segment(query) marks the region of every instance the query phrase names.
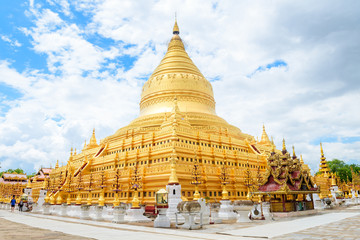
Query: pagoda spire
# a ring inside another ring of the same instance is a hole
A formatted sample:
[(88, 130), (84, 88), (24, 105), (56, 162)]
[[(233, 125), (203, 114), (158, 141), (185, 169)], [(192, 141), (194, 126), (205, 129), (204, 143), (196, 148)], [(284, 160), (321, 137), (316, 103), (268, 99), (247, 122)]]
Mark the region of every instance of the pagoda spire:
[(55, 169), (59, 168), (59, 160), (57, 160), (56, 164)]
[(300, 163), (303, 164), (304, 164), (303, 157), (302, 159), (302, 154), (300, 154)]
[(297, 158), (296, 157), (295, 151), (295, 147), (293, 146), (292, 145), (293, 153), (293, 159)]
[(173, 34), (179, 35), (177, 34), (181, 33), (179, 31), (179, 26), (178, 28), (176, 13), (175, 16), (175, 23), (173, 29)]
[(93, 128), (92, 136), (91, 136), (89, 145), (87, 146), (92, 147), (98, 147), (97, 141), (95, 135), (95, 128)]
[(176, 18), (172, 30), (173, 34), (168, 45), (167, 51), (160, 63), (153, 72), (148, 81), (144, 84), (141, 96), (140, 107), (140, 116), (163, 113), (171, 111), (173, 105), (172, 101), (173, 97), (177, 96), (180, 103), (179, 107), (181, 111), (191, 113), (195, 112), (216, 115), (215, 108), (215, 103), (213, 91), (211, 84), (203, 75), (193, 62), (185, 50), (184, 44), (180, 36), (180, 29)]
[(171, 172), (170, 177), (168, 183), (168, 185), (178, 185), (179, 183), (176, 173), (176, 166), (177, 156), (174, 144), (173, 147), (171, 157)]
[(282, 151), (284, 152), (288, 151), (286, 149), (285, 140), (283, 137)]
[(322, 144), (320, 141), (320, 149), (321, 153), (320, 164), (319, 171), (324, 174), (328, 174), (330, 172), (330, 168), (328, 166), (326, 159), (324, 155)]
[(273, 137), (271, 137), (271, 138), (272, 152), (275, 153), (275, 145), (273, 139)]
[(259, 143), (266, 145), (270, 145), (269, 146), (271, 145), (271, 142), (266, 132), (264, 124), (263, 125), (262, 134), (261, 139)]

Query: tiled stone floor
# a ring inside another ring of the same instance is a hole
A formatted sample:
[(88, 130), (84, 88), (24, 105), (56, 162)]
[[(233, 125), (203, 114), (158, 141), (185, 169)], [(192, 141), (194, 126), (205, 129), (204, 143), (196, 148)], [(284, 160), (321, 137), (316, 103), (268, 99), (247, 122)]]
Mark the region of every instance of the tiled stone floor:
[[(273, 228), (271, 223), (254, 223), (207, 225), (201, 230), (190, 231), (178, 229), (156, 229), (148, 226), (120, 224), (116, 225), (109, 223), (89, 221), (81, 221), (77, 219), (67, 219), (55, 216), (49, 216), (29, 214), (22, 216), (18, 213), (11, 213), (8, 211), (0, 211), (0, 240), (13, 240), (34, 239), (38, 240), (47, 239), (63, 239), (67, 240), (94, 239), (117, 239), (118, 235), (125, 239), (134, 239), (138, 240), (149, 239), (211, 239), (244, 239), (248, 240), (253, 239), (260, 239), (255, 235), (220, 234), (221, 231), (228, 231), (246, 229), (255, 227), (257, 232), (261, 231), (268, 234), (269, 239), (272, 235), (270, 233)], [(295, 224), (301, 224), (301, 221), (291, 224), (290, 220), (295, 220), (298, 218), (288, 219), (283, 219), (274, 222), (281, 223), (280, 234), (275, 235), (270, 239), (282, 240), (295, 239), (360, 239), (360, 205), (356, 207), (327, 211), (318, 214), (317, 227), (301, 228), (305, 230), (296, 231)], [(309, 220), (316, 222), (312, 217), (300, 217)], [(338, 221), (337, 213), (343, 216), (342, 220)], [(333, 220), (329, 220), (331, 215), (336, 215)], [(292, 231), (286, 231), (286, 229), (295, 229)], [(292, 232), (287, 234), (280, 235), (281, 233)], [(266, 234), (261, 237), (266, 239)], [(326, 224), (320, 225), (327, 220)], [(269, 224), (268, 230), (265, 228)]]
[(278, 237), (272, 238), (278, 240), (287, 240), (291, 239), (296, 240), (310, 239), (333, 240), (342, 239), (346, 240), (355, 239), (360, 239), (360, 215), (348, 218), (343, 220), (329, 224), (323, 225), (320, 226), (289, 234), (286, 234)]
[(91, 238), (88, 238), (67, 234), (60, 232), (52, 231), (39, 228), (31, 227), (27, 225), (13, 222), (1, 218), (0, 223), (0, 240), (25, 240), (29, 239), (34, 240), (44, 240), (42, 239), (51, 240), (59, 239), (64, 240), (87, 240)]

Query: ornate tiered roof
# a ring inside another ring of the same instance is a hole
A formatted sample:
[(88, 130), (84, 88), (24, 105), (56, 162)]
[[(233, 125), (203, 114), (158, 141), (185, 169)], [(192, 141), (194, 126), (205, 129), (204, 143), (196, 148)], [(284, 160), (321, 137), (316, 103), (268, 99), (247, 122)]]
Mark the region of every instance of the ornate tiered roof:
[(269, 192), (277, 194), (290, 194), (313, 193), (318, 192), (318, 188), (314, 186), (314, 183), (311, 178), (310, 172), (306, 168), (300, 161), (296, 156), (294, 151), (292, 158), (287, 151), (285, 144), (285, 140), (283, 140), (283, 148), (281, 152), (277, 152), (273, 151), (268, 159), (268, 167), (260, 186), (258, 190), (260, 192)]
[(17, 174), (19, 173), (3, 173), (2, 177), (0, 179), (0, 183), (4, 183), (15, 184), (19, 183), (26, 184), (27, 180), (27, 178), (26, 174), (21, 174), (23, 173)]
[(44, 181), (46, 177), (49, 177), (49, 175), (53, 169), (51, 168), (41, 168), (33, 178), (30, 179), (34, 180), (36, 177), (36, 181)]

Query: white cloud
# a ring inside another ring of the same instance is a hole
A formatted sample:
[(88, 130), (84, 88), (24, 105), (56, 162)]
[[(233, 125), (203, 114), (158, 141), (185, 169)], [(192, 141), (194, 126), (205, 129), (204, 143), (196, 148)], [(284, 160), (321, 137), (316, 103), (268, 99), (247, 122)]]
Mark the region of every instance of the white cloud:
[[(298, 154), (302, 153), (306, 162), (314, 169), (318, 169), (319, 157), (318, 141), (325, 141), (324, 150), (328, 159), (360, 160), (359, 141), (346, 143), (341, 139), (360, 136), (360, 114), (357, 108), (360, 98), (359, 70), (360, 54), (359, 4), (356, 0), (345, 3), (334, 1), (301, 1), (289, 4), (285, 1), (272, 2), (266, 1), (114, 1), (76, 1), (72, 2), (51, 0), (51, 4), (61, 6), (59, 10), (30, 4), (29, 14), (34, 26), (22, 29), (32, 41), (34, 51), (47, 57), (49, 73), (42, 73), (33, 68), (20, 73), (7, 62), (0, 62), (0, 81), (24, 93), (21, 99), (15, 99), (11, 108), (0, 121), (0, 159), (5, 159), (2, 166), (17, 166), (12, 161), (17, 160), (38, 166), (58, 160), (66, 161), (71, 145), (79, 148), (90, 135), (92, 127), (96, 127), (101, 138), (108, 136), (127, 124), (137, 115), (143, 76), (149, 75), (160, 61), (166, 50), (166, 44), (171, 36), (174, 12), (177, 11), (180, 34), (187, 46), (187, 51), (197, 66), (208, 79), (219, 79), (213, 83), (217, 105), (217, 113), (229, 122), (239, 127), (243, 132), (255, 135), (261, 135), (261, 127), (264, 122), (269, 134), (273, 135), (277, 145), (281, 147), (281, 140), (285, 136), (289, 148), (294, 144)], [(77, 24), (74, 17), (69, 20), (62, 19), (57, 10), (71, 17), (73, 8), (88, 19), (87, 24)], [(280, 59), (287, 63), (287, 67), (273, 68), (250, 75), (260, 66), (264, 66)], [(122, 64), (122, 59), (129, 56), (136, 59), (128, 71)], [(94, 39), (105, 40), (110, 45), (99, 44)], [(326, 142), (331, 137), (339, 140)]]
[(0, 38), (5, 42), (9, 43), (11, 46), (16, 47), (20, 47), (23, 45), (20, 43), (16, 40), (11, 40), (9, 36), (3, 35), (0, 34)]

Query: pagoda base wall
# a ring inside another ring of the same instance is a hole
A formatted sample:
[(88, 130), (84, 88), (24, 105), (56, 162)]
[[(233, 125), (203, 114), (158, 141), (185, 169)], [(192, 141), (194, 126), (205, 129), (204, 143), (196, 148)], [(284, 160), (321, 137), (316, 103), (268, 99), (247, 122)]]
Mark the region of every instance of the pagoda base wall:
[(311, 215), (319, 213), (317, 209), (313, 209), (311, 210), (300, 211), (290, 212), (274, 212), (272, 213), (274, 218), (284, 218), (295, 217)]
[(129, 222), (150, 222), (151, 220), (143, 215), (145, 211), (143, 211), (145, 210), (141, 208), (139, 209), (128, 209), (126, 213), (128, 214), (125, 216), (125, 220)]
[(232, 204), (231, 206), (231, 201), (229, 200), (221, 200), (220, 203), (221, 203), (219, 211), (219, 218), (221, 218), (223, 220), (235, 220), (237, 219), (237, 215), (234, 211), (234, 208)]

